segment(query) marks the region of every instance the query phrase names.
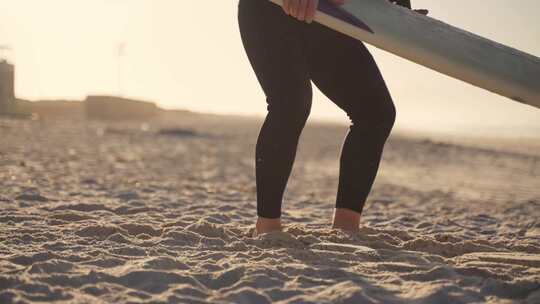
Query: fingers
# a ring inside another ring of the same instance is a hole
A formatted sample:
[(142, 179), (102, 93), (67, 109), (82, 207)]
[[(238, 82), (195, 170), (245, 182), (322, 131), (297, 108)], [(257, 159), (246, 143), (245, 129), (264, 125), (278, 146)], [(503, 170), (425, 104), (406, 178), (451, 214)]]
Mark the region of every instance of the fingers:
[(282, 7), (284, 12), (288, 15), (289, 15), (290, 5), (291, 0), (283, 0), (283, 4)]
[(297, 14), (296, 16), (298, 20), (303, 21), (305, 20), (307, 12), (306, 12), (308, 4), (308, 2), (313, 2), (310, 0), (300, 0), (299, 3)]
[[(283, 0), (283, 4), (282, 7), (285, 13), (301, 21), (305, 21), (309, 23), (313, 21), (318, 6), (319, 0)], [(340, 3), (346, 0), (331, 0), (336, 1)]]
[(290, 0), (289, 15), (294, 16), (292, 17), (297, 17), (298, 13), (299, 1), (301, 0)]
[(315, 0), (313, 1), (309, 1), (308, 4), (306, 11), (306, 22), (311, 24), (315, 16), (319, 1), (320, 0)]

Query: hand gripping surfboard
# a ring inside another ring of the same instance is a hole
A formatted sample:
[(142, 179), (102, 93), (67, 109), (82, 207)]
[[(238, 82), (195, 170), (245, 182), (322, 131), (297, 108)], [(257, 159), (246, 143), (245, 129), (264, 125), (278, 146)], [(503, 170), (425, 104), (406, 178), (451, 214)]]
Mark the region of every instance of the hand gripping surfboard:
[[(343, 6), (336, 6), (325, 0), (321, 0), (314, 20), (332, 29), (439, 72), (522, 103), (540, 108), (540, 58), (479, 36), (391, 3), (386, 0), (348, 0)], [(269, 0), (282, 6), (283, 0)]]

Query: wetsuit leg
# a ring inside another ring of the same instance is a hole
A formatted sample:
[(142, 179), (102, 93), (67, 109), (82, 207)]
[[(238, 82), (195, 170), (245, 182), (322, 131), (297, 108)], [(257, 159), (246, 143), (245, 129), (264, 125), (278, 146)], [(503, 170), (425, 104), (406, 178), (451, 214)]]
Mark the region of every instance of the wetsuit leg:
[(284, 191), (291, 172), (296, 153), (299, 137), (308, 117), (311, 107), (312, 94), (311, 83), (309, 79), (306, 59), (301, 46), (299, 27), (300, 22), (284, 14), (281, 8), (266, 0), (239, 0), (238, 19), (242, 41), (248, 57), (266, 97), (267, 107), (267, 113), (266, 118), (260, 130), (256, 146), (256, 163), (257, 211), (259, 217), (270, 218), (279, 218), (281, 214), (281, 208)]
[(362, 209), (376, 177), (385, 142), (394, 124), (396, 113), (393, 102), (382, 76), (373, 58), (363, 43), (315, 23), (305, 26), (306, 48), (310, 77), (319, 89), (331, 100), (347, 113), (351, 121), (350, 127), (344, 140), (341, 153), (339, 183), (336, 201), (336, 208), (346, 208), (361, 213)]

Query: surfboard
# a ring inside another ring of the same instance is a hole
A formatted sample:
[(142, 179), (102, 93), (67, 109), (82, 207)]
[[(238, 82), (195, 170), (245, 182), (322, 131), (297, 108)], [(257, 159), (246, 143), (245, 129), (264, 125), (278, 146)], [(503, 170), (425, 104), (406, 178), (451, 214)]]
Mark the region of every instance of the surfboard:
[[(336, 6), (325, 0), (321, 0), (314, 21), (346, 35), (365, 42), (391, 53), (449, 76), (528, 105), (540, 108), (540, 58), (482, 37), (384, 0), (350, 0), (341, 6)], [(283, 0), (269, 0), (282, 6)]]

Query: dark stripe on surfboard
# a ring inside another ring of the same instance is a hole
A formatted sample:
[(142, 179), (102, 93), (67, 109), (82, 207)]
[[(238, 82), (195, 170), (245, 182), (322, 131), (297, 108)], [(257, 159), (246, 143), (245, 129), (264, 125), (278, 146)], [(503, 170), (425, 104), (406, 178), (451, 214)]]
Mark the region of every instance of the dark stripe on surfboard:
[(328, 0), (320, 0), (318, 10), (331, 16), (341, 20), (352, 25), (362, 29), (371, 33), (375, 32), (361, 20), (338, 6), (330, 3)]

